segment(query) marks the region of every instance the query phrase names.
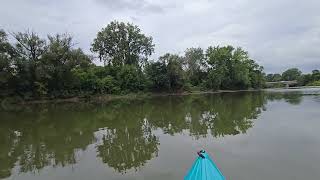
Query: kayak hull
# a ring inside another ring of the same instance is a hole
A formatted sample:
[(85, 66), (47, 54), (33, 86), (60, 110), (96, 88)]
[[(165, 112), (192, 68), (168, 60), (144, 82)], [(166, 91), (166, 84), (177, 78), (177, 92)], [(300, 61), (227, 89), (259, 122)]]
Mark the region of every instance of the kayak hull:
[(185, 177), (184, 180), (225, 180), (225, 178), (221, 172), (217, 167), (214, 162), (206, 152), (202, 153), (202, 154), (204, 157), (205, 158), (198, 156), (191, 168)]

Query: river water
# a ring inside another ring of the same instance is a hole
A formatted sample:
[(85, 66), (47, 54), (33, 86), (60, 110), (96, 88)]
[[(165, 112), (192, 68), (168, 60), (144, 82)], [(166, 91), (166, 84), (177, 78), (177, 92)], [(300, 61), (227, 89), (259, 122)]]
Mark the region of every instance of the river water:
[(196, 157), (196, 151), (204, 149), (211, 155), (220, 169), (228, 180), (320, 180), (320, 89), (296, 89), (294, 90), (271, 90), (259, 92), (241, 92), (214, 94), (157, 97), (131, 100), (118, 100), (103, 104), (82, 103), (76, 104), (60, 104), (31, 106), (9, 111), (0, 110), (0, 179), (17, 180), (129, 180), (175, 180), (182, 179), (187, 172)]

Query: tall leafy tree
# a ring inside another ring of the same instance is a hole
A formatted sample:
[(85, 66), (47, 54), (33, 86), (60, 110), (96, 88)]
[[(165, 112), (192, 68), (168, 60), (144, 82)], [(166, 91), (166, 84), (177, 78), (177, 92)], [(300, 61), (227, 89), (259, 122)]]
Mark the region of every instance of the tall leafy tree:
[(317, 81), (320, 80), (320, 71), (318, 70), (313, 70), (312, 73), (312, 79), (313, 81)]
[(150, 63), (146, 68), (146, 72), (149, 80), (151, 81), (151, 85), (152, 89), (173, 92), (182, 91), (184, 87), (186, 81), (184, 72), (183, 67), (183, 57), (177, 56), (179, 55), (171, 54), (167, 53), (159, 58), (159, 61)]
[(170, 84), (169, 79), (167, 75), (167, 67), (165, 63), (157, 61), (158, 62), (152, 62), (148, 63), (145, 69), (149, 86), (150, 89), (156, 91), (167, 91), (169, 88)]
[(0, 29), (0, 87), (2, 87), (0, 91), (1, 91), (7, 90), (13, 88), (12, 86), (14, 75), (13, 76), (14, 71), (13, 64), (14, 59), (16, 56), (16, 52), (13, 47), (8, 41), (6, 32), (5, 31)]
[(266, 76), (266, 80), (270, 82), (274, 82), (281, 81), (282, 77), (281, 74), (276, 73), (274, 74), (267, 74)]
[(71, 70), (75, 68), (87, 68), (91, 64), (91, 60), (88, 56), (83, 53), (81, 49), (77, 49), (73, 48), (74, 44), (70, 35), (66, 34), (57, 34), (53, 36), (48, 36), (48, 42), (47, 51), (43, 54), (41, 66), (41, 73), (43, 73), (42, 77), (44, 77), (46, 83), (47, 81), (48, 90), (52, 92), (60, 93), (66, 90), (70, 90), (72, 87), (72, 83), (73, 79)]
[(227, 81), (223, 82), (227, 84), (229, 82), (228, 77), (229, 79), (228, 71), (227, 73), (228, 67), (227, 68), (228, 63), (226, 62), (230, 61), (230, 60), (232, 56), (231, 52), (232, 52), (234, 48), (230, 46), (220, 48), (219, 46), (215, 47), (210, 46), (206, 51), (207, 63), (209, 66), (207, 84), (208, 88), (219, 89), (222, 87), (222, 83), (225, 79)]
[(282, 80), (289, 81), (298, 80), (300, 77), (302, 73), (298, 68), (291, 68), (282, 73)]
[(206, 68), (205, 67), (204, 56), (203, 50), (200, 48), (188, 48), (185, 52), (185, 61), (187, 73), (188, 78), (191, 84), (195, 86), (200, 84), (203, 78), (203, 73), (202, 69)]
[(16, 53), (17, 52), (18, 56), (15, 61), (15, 63), (17, 74), (17, 78), (18, 82), (16, 87), (19, 92), (32, 92), (32, 94), (38, 96), (44, 93), (44, 86), (41, 82), (41, 75), (38, 70), (41, 63), (41, 58), (47, 47), (46, 44), (46, 40), (40, 37), (34, 32), (27, 31), (23, 32), (13, 33), (13, 36), (16, 41), (15, 48)]
[(258, 88), (263, 88), (265, 84), (265, 73), (262, 71), (264, 70), (263, 66), (258, 65), (255, 61), (250, 59), (251, 60), (248, 60), (249, 67), (248, 65), (249, 71), (249, 80), (250, 82), (249, 87), (257, 89)]
[(299, 77), (298, 82), (298, 84), (301, 86), (310, 85), (314, 86), (312, 85), (318, 85), (320, 82), (320, 71), (318, 70), (313, 70), (311, 74), (310, 73), (308, 74), (303, 74)]
[(35, 61), (39, 60), (42, 54), (45, 52), (46, 48), (46, 43), (45, 39), (40, 38), (37, 34), (38, 33), (28, 31), (23, 33), (21, 32), (17, 33), (13, 33), (13, 37), (15, 38), (17, 42), (16, 45), (16, 49), (20, 56), (30, 60)]
[(113, 21), (100, 31), (97, 36), (93, 41), (91, 50), (98, 54), (99, 59), (105, 63), (105, 64), (117, 66), (121, 66), (125, 64), (138, 66), (144, 63), (154, 50), (154, 45), (152, 42), (152, 37), (149, 37), (143, 34), (139, 28), (139, 27), (129, 23), (125, 23), (116, 21)]
[(177, 55), (167, 53), (159, 58), (159, 62), (160, 61), (166, 64), (167, 74), (167, 75), (169, 82), (169, 91), (177, 91), (182, 90), (183, 87), (185, 82), (184, 72), (182, 67), (183, 63), (183, 58)]
[(245, 89), (249, 87), (257, 88), (262, 86), (264, 77), (263, 72), (262, 74), (263, 68), (254, 62), (256, 61), (249, 58), (248, 52), (247, 52), (240, 48), (235, 48), (231, 46), (227, 46), (221, 47), (217, 46), (215, 47), (209, 47), (206, 51), (207, 63), (209, 68), (208, 71), (208, 77), (206, 82), (206, 86), (211, 89)]
[(168, 65), (167, 65), (169, 81), (170, 83), (170, 91), (182, 91), (185, 84), (185, 79), (184, 72), (182, 68), (181, 59), (182, 58), (176, 55), (171, 55), (171, 57), (169, 57)]

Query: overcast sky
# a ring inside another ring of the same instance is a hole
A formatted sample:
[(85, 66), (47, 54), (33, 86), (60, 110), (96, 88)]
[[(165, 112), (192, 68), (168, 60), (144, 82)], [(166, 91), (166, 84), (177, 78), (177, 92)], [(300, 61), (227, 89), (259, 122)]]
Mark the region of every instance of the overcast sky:
[(29, 29), (37, 32), (44, 37), (46, 34), (67, 32), (73, 35), (75, 40), (81, 48), (88, 52), (92, 41), (98, 31), (112, 20), (131, 22), (139, 26), (145, 34), (153, 37), (155, 45), (155, 54), (151, 57), (155, 59), (166, 52), (182, 54), (187, 47), (200, 47), (205, 48), (211, 45), (227, 45), (240, 46), (249, 52), (251, 57), (264, 66), (266, 72), (278, 72), (290, 67), (297, 67), (306, 72), (316, 69), (320, 69), (320, 0), (234, 0), (230, 1), (222, 0), (1, 0), (0, 15), (0, 28), (9, 31), (23, 31)]

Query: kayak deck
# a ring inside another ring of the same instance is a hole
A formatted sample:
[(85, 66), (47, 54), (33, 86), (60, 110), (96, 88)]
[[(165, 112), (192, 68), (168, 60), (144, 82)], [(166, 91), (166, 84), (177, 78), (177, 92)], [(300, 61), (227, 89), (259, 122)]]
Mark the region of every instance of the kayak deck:
[(185, 177), (184, 180), (225, 180), (225, 178), (214, 162), (206, 152), (202, 151), (200, 154), (198, 153), (199, 156), (197, 158), (189, 171)]

